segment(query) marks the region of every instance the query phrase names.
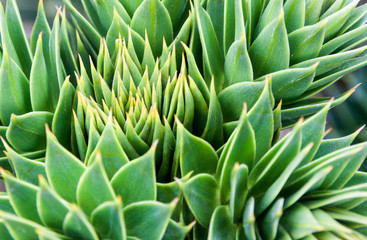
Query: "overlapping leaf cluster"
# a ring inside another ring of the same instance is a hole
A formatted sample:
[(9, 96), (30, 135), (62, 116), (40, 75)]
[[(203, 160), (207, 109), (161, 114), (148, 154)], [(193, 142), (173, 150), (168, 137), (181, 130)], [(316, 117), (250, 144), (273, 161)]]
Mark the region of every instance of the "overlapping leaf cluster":
[[(6, 156), (2, 160), (2, 173), (8, 192), (0, 196), (0, 235), (2, 239), (187, 239), (323, 239), (327, 238), (366, 239), (367, 214), (364, 210), (367, 198), (366, 173), (358, 171), (367, 154), (366, 143), (350, 146), (359, 131), (341, 139), (324, 139), (325, 120), (329, 108), (343, 102), (354, 89), (333, 100), (309, 97), (321, 91), (347, 73), (365, 65), (365, 47), (358, 47), (365, 39), (366, 5), (357, 7), (358, 1), (275, 0), (265, 1), (200, 1), (144, 0), (82, 1), (89, 21), (68, 0), (64, 1), (74, 23), (68, 21), (65, 9), (58, 11), (51, 30), (46, 20), (41, 1), (30, 44), (26, 39), (15, 0), (9, 0), (5, 12), (0, 10), (2, 49), (0, 75), (0, 118), (3, 124), (1, 128)], [(293, 125), (293, 130), (278, 141), (282, 126)], [(306, 119), (297, 120), (301, 116), (310, 116)]]

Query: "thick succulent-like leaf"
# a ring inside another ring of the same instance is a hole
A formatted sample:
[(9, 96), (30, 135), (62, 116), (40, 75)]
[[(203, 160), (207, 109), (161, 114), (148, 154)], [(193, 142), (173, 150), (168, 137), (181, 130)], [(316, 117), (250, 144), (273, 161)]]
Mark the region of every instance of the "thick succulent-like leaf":
[(20, 67), (12, 60), (8, 54), (6, 45), (3, 45), (3, 54), (2, 61), (0, 69), (0, 99), (1, 103), (0, 110), (0, 117), (1, 121), (4, 125), (8, 125), (10, 122), (10, 118), (11, 114), (23, 114), (31, 111), (30, 99), (29, 90), (29, 83), (27, 78), (24, 74)]
[(143, 0), (132, 1), (126, 0), (120, 0), (120, 1), (125, 8), (127, 12), (128, 12), (131, 17), (132, 17), (136, 10), (143, 1)]
[(249, 49), (249, 53), (254, 71), (254, 75), (255, 79), (262, 76), (276, 71), (283, 70), (289, 67), (289, 60), (290, 56), (289, 51), (289, 46), (287, 34), (284, 19), (284, 11), (279, 16), (265, 27), (256, 39)]
[(4, 220), (0, 220), (0, 234), (4, 240), (13, 240), (13, 238), (10, 234), (8, 230), (5, 225)]
[(124, 222), (124, 218), (123, 213), (121, 197), (117, 197), (116, 201), (106, 202), (97, 207), (92, 213), (91, 218), (91, 222), (95, 228), (98, 233), (104, 238), (113, 239), (126, 240), (126, 230)]
[(302, 28), (305, 24), (306, 4), (306, 0), (289, 0), (291, 1), (286, 1), (285, 5), (284, 3), (285, 21), (288, 34), (289, 33), (291, 33), (296, 30)]
[(69, 202), (76, 202), (76, 195), (78, 183), (80, 178), (85, 170), (85, 166), (74, 156), (58, 143), (56, 137), (46, 128), (47, 134), (47, 141), (46, 158), (45, 162), (46, 166), (46, 171), (48, 178), (50, 184), (55, 191), (62, 197)]
[(89, 166), (84, 172), (79, 181), (77, 189), (77, 200), (78, 204), (86, 215), (90, 216), (94, 209), (95, 209), (101, 204), (108, 201), (113, 201), (115, 198), (115, 194), (108, 180), (108, 178), (102, 162), (102, 157), (98, 152), (94, 163)]
[[(42, 32), (43, 43), (44, 42), (49, 42), (50, 32), (51, 32), (47, 19), (44, 7), (43, 1), (39, 1), (38, 9), (37, 14), (36, 20), (35, 20), (30, 39), (30, 40), (32, 52), (33, 55), (36, 51), (37, 45), (37, 41), (41, 32)], [(49, 50), (47, 46), (48, 45), (43, 45), (43, 51), (47, 57), (49, 54)]]
[[(176, 200), (168, 204), (164, 204), (156, 202), (146, 201), (135, 203), (128, 206), (124, 210), (125, 223), (127, 231), (127, 235), (130, 236), (136, 237), (142, 240), (153, 240), (162, 238), (167, 227), (169, 222), (170, 217), (177, 203)], [(144, 229), (144, 231), (141, 230)]]
[(131, 22), (131, 28), (133, 29), (142, 36), (144, 36), (146, 30), (148, 35), (149, 41), (152, 46), (152, 50), (155, 56), (159, 56), (162, 51), (163, 41), (163, 37), (165, 38), (166, 42), (171, 43), (173, 39), (173, 29), (171, 19), (169, 14), (167, 10), (162, 2), (158, 0), (144, 0), (135, 12)]
[(350, 1), (349, 4), (344, 7), (338, 11), (323, 19), (327, 20), (325, 36), (325, 40), (327, 41), (334, 37), (337, 32), (343, 27), (343, 25), (347, 20), (349, 16), (352, 11), (357, 5), (359, 2), (359, 0), (353, 0), (355, 1)]
[(64, 200), (55, 192), (51, 189), (44, 178), (40, 176), (40, 186), (37, 195), (37, 207), (38, 213), (43, 224), (48, 227), (54, 229), (62, 230), (64, 220), (67, 214), (71, 209), (70, 205)]
[(82, 32), (95, 49), (98, 49), (100, 41), (101, 36), (99, 34), (92, 26), (77, 10), (70, 1), (71, 0), (63, 0), (64, 3), (70, 12), (73, 18), (74, 22), (77, 26), (78, 30), (80, 30), (80, 35)]
[(245, 164), (250, 171), (254, 164), (256, 151), (255, 140), (255, 134), (250, 123), (246, 108), (243, 113), (239, 122), (238, 126), (235, 131), (230, 138), (225, 147), (221, 156), (220, 161), (218, 165), (217, 171), (217, 175), (220, 183), (221, 195), (221, 201), (225, 203), (229, 201), (230, 197), (231, 187), (231, 176), (232, 170), (236, 163)]
[(88, 165), (93, 163), (98, 152), (102, 155), (102, 161), (105, 170), (109, 179), (111, 179), (118, 170), (127, 163), (130, 162), (126, 155), (121, 146), (115, 132), (112, 120), (112, 115), (111, 115), (105, 128), (95, 148), (88, 161)]
[[(155, 154), (157, 146), (157, 141), (147, 153), (139, 158), (132, 161), (123, 166), (114, 176), (111, 181), (111, 184), (116, 194), (122, 196), (125, 206), (136, 202), (152, 200), (156, 200), (157, 191), (155, 184), (156, 180), (155, 171)], [(136, 189), (140, 189), (140, 191), (136, 192)]]
[(35, 185), (38, 185), (38, 179), (39, 175), (46, 177), (45, 166), (45, 164), (41, 162), (35, 161), (27, 158), (19, 154), (8, 146), (8, 144), (2, 139), (4, 145), (6, 149), (6, 154), (16, 175), (17, 178), (19, 179)]
[(210, 95), (210, 102), (208, 112), (208, 116), (204, 131), (201, 136), (201, 138), (209, 142), (213, 147), (217, 149), (223, 145), (223, 118), (220, 103), (218, 100), (217, 95), (215, 90), (214, 81), (212, 80)]
[(308, 144), (312, 143), (314, 144), (307, 155), (302, 162), (301, 165), (302, 166), (306, 164), (312, 160), (315, 155), (323, 137), (323, 130), (325, 129), (326, 119), (327, 113), (330, 107), (331, 101), (327, 106), (322, 109), (321, 111), (305, 121), (302, 125), (302, 148), (306, 147)]
[(99, 238), (93, 227), (81, 209), (80, 209), (75, 205), (71, 205), (71, 209), (66, 216), (63, 223), (63, 232), (70, 237), (75, 239), (83, 239), (98, 240)]
[[(334, 99), (326, 98), (314, 98), (300, 101), (299, 102), (295, 104), (288, 105), (281, 111), (282, 117), (282, 121), (286, 122), (285, 126), (289, 126), (290, 124), (285, 121), (297, 119), (303, 116), (309, 116), (321, 110), (331, 103), (329, 102)], [(349, 96), (355, 92), (355, 88), (354, 88), (350, 90), (337, 97), (331, 104), (329, 108), (333, 108), (339, 105), (349, 98)]]
[(6, 188), (9, 195), (10, 202), (13, 208), (17, 215), (21, 217), (37, 223), (41, 223), (41, 221), (37, 211), (36, 201), (36, 197), (38, 189), (37, 187), (28, 183), (18, 179), (2, 171), (2, 176), (4, 179)]
[(195, 222), (187, 226), (186, 226), (181, 223), (177, 223), (171, 220), (170, 220), (165, 233), (162, 239), (163, 240), (177, 239), (178, 240), (184, 240), (185, 238), (191, 230)]
[(0, 20), (1, 42), (7, 49), (8, 54), (14, 61), (18, 66), (22, 66), (20, 62), (20, 60), (18, 56), (12, 41), (8, 28), (7, 20), (6, 16), (4, 12), (3, 6), (1, 3), (0, 8)]
[(39, 240), (38, 236), (37, 231), (41, 231), (57, 239), (63, 239), (63, 236), (60, 235), (46, 228), (41, 225), (36, 223), (19, 217), (14, 215), (2, 212), (1, 211), (0, 216), (3, 220), (5, 225), (12, 237), (11, 239), (24, 240)]
[(256, 161), (260, 159), (268, 150), (270, 148), (273, 136), (274, 126), (273, 111), (272, 111), (274, 104), (274, 100), (271, 91), (270, 80), (266, 80), (264, 88), (256, 103), (249, 112), (248, 117), (255, 134), (256, 150)]
[(26, 75), (29, 76), (32, 60), (32, 55), (30, 47), (28, 42), (19, 11), (16, 0), (7, 1), (6, 8), (6, 15), (8, 28), (11, 39), (20, 61), (23, 70)]
[(255, 212), (255, 199), (252, 197), (247, 200), (243, 214), (243, 223), (242, 223), (246, 238), (249, 239), (256, 239), (255, 226), (255, 219), (256, 221), (254, 210)]
[(289, 40), (290, 54), (290, 61), (292, 65), (310, 59), (315, 58), (318, 56), (323, 44), (325, 35), (325, 31), (327, 22), (326, 21), (322, 21), (314, 25), (301, 28), (293, 32), (288, 36)]
[(344, 47), (344, 44), (347, 44), (348, 47), (350, 40), (353, 44), (354, 39), (360, 40), (359, 39), (362, 35), (362, 40), (363, 42), (363, 37), (366, 35), (367, 27), (366, 25), (364, 25), (360, 27), (348, 32), (344, 34), (334, 38), (323, 45), (321, 50), (319, 54), (319, 56), (324, 56), (332, 53), (340, 47)]
[(0, 198), (0, 210), (8, 213), (15, 214), (15, 212), (10, 202), (10, 200), (9, 195), (1, 195)]
[(299, 124), (298, 124), (295, 130), (292, 131), (289, 135), (279, 142), (270, 150), (266, 154), (255, 166), (251, 172), (249, 176), (249, 185), (251, 188), (250, 194), (252, 194), (255, 198), (261, 196), (274, 182), (292, 162), (299, 153), (301, 145), (301, 136), (302, 138), (301, 130)]
[(190, 179), (186, 182), (179, 182), (179, 184), (182, 189), (184, 196), (186, 202), (192, 213), (200, 224), (204, 226), (208, 227), (210, 223), (210, 219), (214, 211), (220, 204), (220, 191), (219, 186), (215, 178), (210, 175), (206, 174), (198, 174)]
[[(32, 66), (30, 77), (30, 92), (32, 107), (33, 111), (45, 111), (54, 112), (57, 103), (58, 97), (58, 82), (56, 77), (50, 74), (51, 66), (47, 66), (47, 60), (48, 56), (43, 52), (43, 43), (42, 36), (42, 32), (38, 39), (37, 46), (34, 59)], [(53, 77), (50, 80), (49, 77)]]
[(10, 124), (6, 133), (6, 137), (9, 142), (16, 150), (27, 152), (41, 150), (45, 149), (46, 144), (45, 137), (46, 137), (45, 126), (46, 124), (51, 125), (53, 116), (53, 114), (48, 112), (39, 112), (35, 111), (22, 115), (17, 116), (12, 114)]
[(225, 59), (225, 86), (229, 86), (240, 82), (249, 81), (253, 81), (253, 73), (251, 61), (249, 57), (247, 49), (247, 45), (245, 35), (242, 35), (241, 39), (233, 43), (228, 51), (227, 55)]
[(62, 87), (60, 91), (60, 95), (58, 103), (55, 112), (52, 122), (52, 131), (60, 143), (67, 148), (70, 149), (71, 145), (70, 138), (71, 140), (71, 126), (72, 114), (73, 102), (75, 94), (75, 89), (70, 82), (68, 77), (64, 82)]
[[(303, 68), (297, 68), (284, 70), (272, 73), (271, 78), (272, 91), (275, 99), (278, 101), (282, 100), (284, 101), (297, 99), (297, 97), (301, 96), (310, 86), (314, 80), (315, 74), (318, 64), (317, 62), (314, 66)], [(255, 80), (258, 81), (264, 81), (269, 76), (265, 76)]]
[(248, 168), (247, 166), (243, 164), (240, 165), (236, 163), (232, 170), (231, 177), (231, 188), (229, 205), (231, 214), (232, 216), (232, 221), (237, 223), (240, 219), (246, 203), (246, 199), (248, 191), (247, 185), (248, 175)]
[(257, 37), (262, 30), (269, 24), (278, 17), (283, 10), (283, 1), (279, 0), (271, 0), (264, 3), (263, 4), (263, 8), (266, 7), (263, 12), (259, 19), (259, 20), (255, 29), (255, 33), (254, 37)]
[(262, 92), (264, 88), (265, 82), (241, 82), (243, 83), (238, 83), (230, 86), (225, 89), (219, 93), (218, 97), (221, 107), (223, 115), (223, 119), (225, 123), (231, 121), (235, 121), (239, 119), (243, 109), (243, 105), (245, 102), (249, 110), (254, 106)]
[(338, 150), (343, 148), (346, 147), (350, 146), (357, 136), (364, 128), (364, 126), (363, 126), (354, 133), (344, 137), (333, 139), (326, 139), (322, 140), (314, 158), (316, 159), (321, 157)]
[(230, 240), (235, 239), (236, 233), (236, 226), (232, 221), (230, 210), (228, 206), (218, 206), (213, 213), (209, 228), (209, 233), (208, 240), (221, 239), (226, 240)]
[(179, 159), (181, 171), (181, 175), (184, 176), (193, 171), (194, 174), (206, 173), (211, 174), (215, 174), (218, 162), (218, 158), (216, 153), (210, 144), (203, 140), (189, 133), (179, 121), (176, 121), (177, 125), (177, 136), (175, 154), (178, 159)]
[(209, 72), (210, 76), (214, 76), (215, 89), (217, 93), (222, 90), (224, 82), (224, 60), (223, 55), (220, 49), (219, 43), (215, 33), (213, 25), (208, 14), (200, 5), (199, 1), (197, 0), (194, 5), (195, 5), (195, 15), (198, 26), (201, 41), (203, 49), (203, 55), (204, 61)]
[(260, 224), (260, 226), (261, 232), (264, 237), (264, 239), (274, 239), (277, 235), (277, 233), (279, 225), (279, 221), (283, 213), (283, 207), (284, 199), (280, 198), (269, 209), (265, 214), (265, 215)]
[(276, 198), (280, 192), (290, 176), (303, 160), (306, 155), (313, 145), (311, 144), (306, 147), (295, 157), (292, 160), (289, 164), (274, 182), (266, 191), (259, 201), (255, 209), (255, 213), (259, 214), (260, 213), (270, 206), (270, 205)]

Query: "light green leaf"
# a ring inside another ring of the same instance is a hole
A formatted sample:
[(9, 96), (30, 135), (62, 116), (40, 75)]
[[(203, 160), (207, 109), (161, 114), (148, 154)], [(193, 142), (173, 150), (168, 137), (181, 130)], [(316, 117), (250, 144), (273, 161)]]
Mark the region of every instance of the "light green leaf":
[(326, 106), (319, 112), (312, 117), (308, 119), (303, 123), (301, 128), (302, 130), (302, 148), (306, 147), (308, 144), (313, 143), (314, 145), (309, 151), (307, 155), (303, 160), (300, 166), (302, 166), (308, 163), (312, 160), (316, 153), (322, 140), (323, 136), (323, 132), (325, 128), (326, 122), (326, 118), (328, 111), (330, 108), (331, 102)]
[(182, 189), (184, 196), (186, 202), (188, 206), (192, 213), (200, 224), (206, 227), (209, 227), (211, 217), (214, 211), (220, 204), (220, 191), (219, 186), (215, 179), (211, 175), (205, 174), (198, 174), (190, 179), (186, 182), (179, 182), (179, 184)]
[(254, 164), (256, 151), (255, 134), (251, 126), (247, 112), (247, 109), (244, 110), (238, 125), (235, 131), (230, 138), (225, 147), (221, 156), (217, 171), (220, 180), (221, 198), (222, 202), (226, 203), (230, 200), (231, 186), (231, 176), (233, 167), (238, 163), (241, 164), (245, 164), (250, 172)]
[(352, 11), (357, 5), (359, 2), (359, 0), (356, 0), (352, 1), (347, 5), (338, 11), (329, 16), (323, 19), (327, 20), (325, 36), (325, 40), (328, 41), (333, 38), (338, 31), (343, 27), (343, 25), (347, 20), (349, 16)]
[(35, 161), (27, 158), (19, 154), (15, 151), (9, 147), (9, 146), (3, 138), (2, 141), (6, 149), (6, 155), (11, 163), (11, 165), (18, 179), (22, 180), (35, 185), (38, 185), (38, 179), (39, 175), (46, 177), (45, 166), (45, 164), (41, 162)]
[(73, 103), (75, 95), (75, 89), (69, 81), (68, 77), (64, 82), (64, 83), (61, 89), (59, 99), (52, 122), (52, 131), (60, 143), (64, 146), (69, 149), (71, 148), (71, 141), (70, 143), (71, 135), (71, 129), (72, 113)]
[(209, 142), (213, 147), (217, 149), (223, 145), (223, 117), (220, 104), (217, 97), (214, 80), (212, 80), (212, 82), (210, 92), (210, 102), (208, 112), (208, 116), (204, 131), (201, 136), (201, 138)]
[(72, 206), (71, 204), (71, 211), (68, 212), (63, 223), (63, 232), (68, 236), (75, 239), (95, 240), (99, 240), (99, 238), (93, 227), (88, 220), (84, 213), (77, 206), (73, 204)]
[(265, 27), (253, 43), (249, 49), (249, 53), (253, 68), (254, 74), (255, 79), (264, 75), (281, 70), (289, 68), (289, 58), (290, 56), (288, 39), (284, 19), (284, 14), (282, 11), (278, 18), (274, 20)]
[(2, 212), (1, 211), (0, 215), (6, 227), (14, 239), (21, 240), (38, 240), (38, 236), (36, 232), (38, 231), (42, 231), (48, 234), (57, 238), (61, 238), (62, 240), (62, 236), (56, 233), (55, 233), (39, 224), (36, 223), (14, 215)]
[[(293, 119), (297, 119), (300, 117), (304, 116), (308, 116), (317, 112), (324, 108), (328, 105), (333, 98), (332, 99), (328, 98), (323, 98), (313, 97), (315, 98), (298, 101), (300, 102), (294, 104), (288, 105), (284, 107), (281, 113), (282, 117), (282, 121), (292, 120)], [(333, 108), (339, 105), (345, 101), (351, 95), (355, 92), (355, 88), (352, 89), (339, 96), (334, 100), (329, 108)], [(284, 126), (288, 126), (290, 125), (285, 122)]]
[(168, 12), (164, 5), (161, 1), (157, 0), (144, 0), (135, 12), (131, 22), (131, 28), (133, 29), (143, 37), (147, 30), (149, 41), (151, 44), (154, 56), (159, 56), (162, 51), (163, 41), (163, 37), (165, 38), (166, 42), (171, 43), (173, 39), (173, 29), (170, 17)]
[(123, 166), (129, 162), (129, 160), (120, 144), (118, 139), (116, 135), (112, 120), (112, 115), (110, 115), (109, 119), (105, 128), (102, 133), (96, 146), (93, 153), (92, 153), (88, 162), (88, 165), (92, 164), (99, 151), (102, 157), (102, 162), (107, 173), (108, 179), (111, 179), (118, 170)]
[(363, 126), (355, 132), (354, 133), (344, 137), (332, 139), (326, 139), (322, 140), (316, 154), (314, 158), (315, 159), (322, 157), (328, 154), (343, 148), (350, 146), (351, 144), (362, 130), (364, 129), (364, 126)]
[(132, 17), (139, 6), (144, 0), (138, 0), (134, 1), (126, 0), (119, 0), (131, 17)]
[(253, 81), (253, 73), (251, 61), (248, 54), (247, 47), (247, 43), (244, 35), (242, 35), (241, 40), (234, 42), (228, 51), (227, 55), (225, 59), (225, 87), (229, 86), (236, 83), (247, 81)]
[(48, 112), (31, 112), (20, 116), (12, 115), (11, 118), (10, 124), (6, 133), (6, 137), (9, 142), (14, 148), (18, 150), (27, 152), (41, 150), (45, 149), (46, 145), (46, 138), (45, 126), (46, 124), (50, 125), (52, 121), (53, 114)]
[[(169, 204), (163, 204), (158, 202), (146, 201), (141, 202), (132, 204), (125, 208), (124, 209), (125, 224), (127, 231), (127, 235), (136, 237), (142, 240), (154, 240), (162, 238), (168, 225), (170, 217), (177, 203), (177, 199)], [(144, 229), (144, 231), (141, 230)]]
[(102, 156), (98, 153), (97, 153), (95, 161), (87, 168), (80, 178), (77, 189), (77, 200), (78, 204), (86, 215), (90, 216), (94, 209), (95, 209), (101, 204), (105, 202), (115, 200), (115, 194), (108, 180), (108, 178), (102, 162)]
[(263, 3), (263, 9), (265, 5), (266, 7), (261, 15), (254, 32), (254, 36), (252, 37), (258, 37), (258, 36), (267, 26), (281, 15), (283, 14), (284, 16), (283, 4), (283, 0), (265, 0), (267, 1)]
[(87, 39), (91, 42), (92, 46), (96, 49), (98, 49), (100, 41), (101, 36), (99, 34), (83, 16), (78, 12), (70, 1), (71, 0), (63, 0), (64, 3), (70, 12), (73, 18), (77, 24), (78, 26), (78, 30), (81, 30), (79, 34), (81, 34), (85, 35)]
[(256, 239), (255, 226), (256, 220), (254, 210), (255, 212), (255, 199), (252, 197), (247, 200), (243, 214), (243, 220), (242, 225), (247, 239), (255, 240)]
[(147, 153), (139, 158), (132, 161), (123, 166), (114, 176), (111, 181), (111, 184), (116, 194), (122, 196), (125, 206), (134, 203), (142, 201), (152, 200), (156, 199), (157, 192), (155, 184), (156, 183), (155, 168), (155, 161), (154, 159), (157, 145), (157, 141)]
[(22, 66), (20, 60), (18, 56), (9, 32), (8, 27), (7, 21), (2, 4), (0, 6), (0, 28), (1, 36), (0, 41), (1, 39), (1, 45), (6, 47), (7, 49), (8, 54), (14, 61), (18, 66)]
[(79, 180), (81, 176), (85, 170), (85, 166), (74, 156), (58, 143), (56, 137), (47, 129), (47, 141), (46, 158), (45, 162), (46, 166), (46, 171), (48, 178), (50, 184), (55, 191), (62, 197), (69, 202), (76, 202), (76, 197), (77, 187)]
[[(30, 39), (31, 39), (31, 47), (33, 55), (36, 51), (37, 45), (37, 41), (39, 37), (40, 33), (42, 33), (43, 43), (48, 43), (49, 41), (51, 31), (48, 23), (44, 7), (43, 1), (39, 1), (37, 15), (32, 31)], [(43, 51), (46, 56), (49, 56), (49, 49), (47, 45), (45, 44), (43, 47)]]
[(259, 98), (262, 93), (264, 88), (265, 82), (242, 82), (230, 86), (225, 89), (219, 93), (218, 97), (221, 107), (222, 111), (223, 119), (225, 123), (238, 120), (240, 118), (243, 108), (244, 102), (250, 110), (255, 104)]
[[(295, 99), (300, 96), (310, 87), (315, 76), (315, 73), (319, 63), (315, 63), (312, 67), (300, 68), (289, 69), (273, 73), (271, 76), (272, 78), (272, 88), (274, 96), (276, 100), (292, 101), (292, 100), (296, 101)], [(256, 80), (257, 81), (262, 81), (266, 79), (266, 77), (263, 77)]]
[(272, 110), (274, 106), (274, 102), (273, 97), (271, 91), (270, 81), (266, 81), (263, 91), (256, 103), (249, 112), (248, 115), (250, 123), (253, 129), (255, 134), (256, 144), (256, 156), (255, 161), (259, 160), (267, 151), (270, 148), (273, 136), (274, 127), (274, 123), (273, 114)]
[(177, 138), (175, 154), (179, 158), (181, 171), (181, 175), (184, 176), (192, 171), (196, 174), (204, 173), (213, 174), (215, 173), (217, 168), (218, 158), (215, 151), (210, 144), (205, 141), (204, 140), (193, 135), (188, 132), (181, 123), (177, 120), (176, 122), (177, 126)]
[(269, 209), (265, 214), (260, 224), (260, 228), (264, 239), (274, 239), (277, 235), (277, 233), (279, 225), (279, 221), (283, 213), (283, 207), (284, 199), (280, 198)]
[(306, 3), (306, 11), (305, 20), (306, 25), (311, 25), (316, 23), (320, 20), (319, 19), (321, 13), (322, 7), (325, 2), (328, 2), (328, 0), (307, 0)]
[(308, 208), (303, 205), (298, 203), (284, 213), (281, 219), (281, 224), (284, 228), (291, 236), (291, 237), (295, 239), (299, 239), (307, 236), (313, 233), (324, 230), (324, 229), (318, 222), (315, 218), (312, 213)]
[(288, 36), (289, 40), (290, 54), (290, 63), (291, 65), (311, 59), (316, 58), (319, 54), (323, 45), (324, 41), (326, 26), (327, 23), (326, 20), (318, 23), (314, 25), (301, 28), (293, 32)]
[(208, 14), (200, 5), (198, 0), (196, 0), (194, 6), (195, 4), (195, 15), (202, 45), (203, 49), (203, 55), (204, 63), (206, 67), (209, 71), (210, 76), (214, 76), (215, 91), (219, 93), (223, 89), (224, 79), (224, 61), (223, 54), (220, 49), (219, 43), (215, 33), (213, 25), (210, 18)]
[(67, 214), (71, 209), (70, 205), (64, 200), (55, 192), (51, 189), (44, 178), (40, 177), (40, 187), (37, 194), (37, 207), (38, 213), (41, 219), (43, 224), (48, 227), (54, 229), (62, 230), (64, 220)]
[(365, 36), (367, 31), (367, 26), (365, 25), (364, 25), (360, 27), (336, 37), (331, 40), (323, 45), (321, 50), (319, 54), (319, 56), (325, 56), (332, 53), (340, 47), (344, 47), (346, 43), (348, 45), (350, 44), (349, 43), (354, 41), (355, 39), (358, 40), (361, 36)]
[(304, 0), (289, 0), (291, 1), (286, 1), (285, 5), (284, 3), (285, 20), (287, 31), (288, 33), (292, 33), (294, 31), (303, 27), (304, 27), (305, 23), (306, 5), (306, 1)]
[[(47, 62), (46, 58), (48, 57), (43, 51), (43, 44), (42, 36), (42, 32), (38, 39), (36, 51), (33, 62), (30, 77), (30, 92), (32, 107), (34, 111), (45, 111), (54, 112), (57, 103), (58, 97), (58, 85), (57, 78), (56, 78), (48, 73), (51, 71), (51, 66), (47, 66)], [(51, 75), (54, 79), (48, 79)], [(57, 93), (54, 92), (57, 91)]]
[(29, 91), (29, 83), (27, 78), (17, 64), (9, 57), (6, 45), (3, 45), (3, 54), (2, 61), (0, 69), (0, 100), (2, 104), (0, 106), (0, 119), (4, 125), (9, 125), (10, 119), (11, 114), (23, 114), (31, 111), (31, 105)]
[(208, 240), (222, 239), (223, 240), (231, 240), (235, 239), (236, 233), (236, 225), (232, 222), (232, 218), (230, 210), (228, 206), (218, 206), (215, 210), (211, 219), (210, 225), (209, 228), (209, 233)]
[(239, 221), (241, 219), (244, 208), (246, 203), (246, 199), (248, 190), (247, 186), (248, 174), (248, 168), (247, 166), (243, 164), (239, 165), (240, 164), (235, 164), (234, 168), (232, 169), (231, 178), (231, 188), (230, 199), (229, 204), (232, 217), (232, 221), (235, 223)]
[(41, 223), (41, 221), (37, 211), (36, 201), (36, 197), (38, 189), (39, 188), (24, 181), (18, 179), (6, 173), (2, 170), (1, 174), (4, 180), (7, 192), (9, 196), (10, 202), (14, 210), (18, 216), (32, 221), (37, 223)]
[(254, 168), (250, 173), (249, 178), (249, 187), (251, 187), (250, 194), (256, 198), (262, 196), (269, 187), (277, 180), (298, 154), (301, 146), (302, 134), (301, 136), (300, 122), (292, 132), (285, 137), (270, 149), (262, 159), (258, 162), (256, 164)]
[(16, 0), (8, 0), (6, 6), (6, 23), (8, 27), (9, 34), (20, 61), (21, 66), (25, 75), (28, 76), (30, 72), (32, 63), (32, 54), (26, 35), (23, 25), (21, 17), (19, 11)]
[(169, 240), (173, 239), (178, 240), (184, 240), (187, 236), (191, 230), (195, 222), (187, 226), (186, 226), (181, 223), (177, 223), (174, 221), (170, 220), (166, 230), (162, 239), (163, 240)]
[(312, 143), (311, 143), (301, 151), (298, 155), (293, 158), (284, 170), (279, 176), (271, 185), (260, 199), (255, 209), (255, 213), (258, 214), (262, 213), (276, 198), (277, 197), (284, 186), (288, 179), (295, 170), (299, 165), (306, 155), (311, 148), (312, 147)]
[(91, 222), (95, 228), (102, 238), (113, 239), (126, 240), (126, 231), (123, 214), (122, 203), (121, 197), (117, 197), (116, 201), (108, 202), (103, 203), (92, 212), (91, 218)]

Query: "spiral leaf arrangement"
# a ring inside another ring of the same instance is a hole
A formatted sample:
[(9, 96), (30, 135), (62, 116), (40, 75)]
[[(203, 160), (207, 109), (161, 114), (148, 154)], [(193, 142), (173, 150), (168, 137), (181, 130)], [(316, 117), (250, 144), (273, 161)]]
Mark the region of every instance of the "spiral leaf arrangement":
[[(228, 0), (224, 1), (124, 0), (82, 0), (84, 11), (77, 9), (70, 0), (64, 0), (65, 7), (58, 10), (51, 29), (46, 19), (42, 0), (29, 43), (24, 32), (16, 0), (7, 0), (6, 11), (0, 8), (1, 52), (0, 83), (0, 133), (5, 152), (0, 161), (7, 192), (0, 194), (0, 239), (48, 239), (139, 239), (143, 240), (182, 239), (367, 239), (366, 189), (367, 175), (359, 169), (367, 155), (367, 143), (351, 145), (363, 127), (347, 137), (326, 140), (325, 123), (329, 109), (342, 103), (354, 92), (355, 88), (335, 98), (313, 97), (346, 74), (367, 65), (365, 53), (367, 5), (358, 6), (359, 1), (320, 0)], [(280, 132), (287, 127), (292, 129), (280, 139)]]

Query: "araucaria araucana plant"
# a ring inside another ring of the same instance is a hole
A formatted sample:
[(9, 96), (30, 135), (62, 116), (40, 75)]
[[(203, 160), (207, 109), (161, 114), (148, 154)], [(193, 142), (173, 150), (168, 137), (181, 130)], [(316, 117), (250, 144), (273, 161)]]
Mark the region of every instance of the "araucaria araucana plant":
[[(329, 109), (345, 101), (355, 88), (334, 99), (312, 97), (346, 74), (367, 64), (364, 43), (367, 39), (367, 5), (358, 6), (359, 0), (208, 0), (191, 2), (187, 0), (82, 0), (84, 10), (78, 10), (70, 0), (64, 0), (65, 7), (58, 10), (51, 30), (46, 19), (41, 0), (30, 43), (24, 32), (16, 1), (8, 0), (5, 12), (0, 8), (1, 52), (0, 83), (0, 130), (5, 155), (1, 160), (1, 173), (7, 191), (0, 195), (0, 239), (24, 240), (87, 239), (93, 240), (108, 239), (126, 240), (215, 239), (367, 239), (367, 174), (359, 170), (367, 154), (367, 143), (351, 145), (363, 127), (347, 137), (326, 140), (325, 123)], [(284, 137), (279, 138), (283, 128), (292, 128)]]

